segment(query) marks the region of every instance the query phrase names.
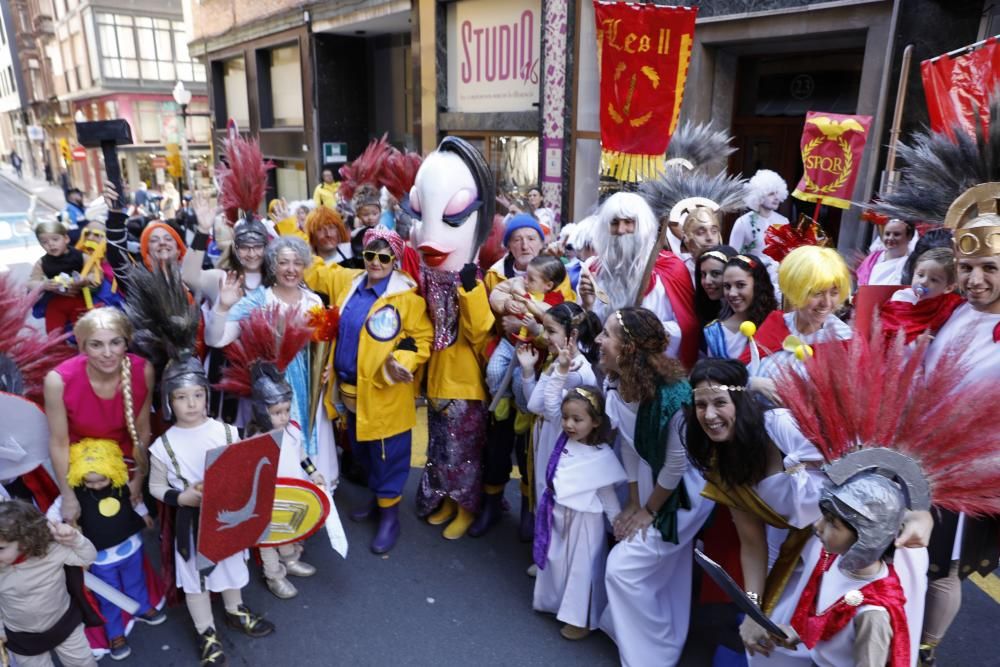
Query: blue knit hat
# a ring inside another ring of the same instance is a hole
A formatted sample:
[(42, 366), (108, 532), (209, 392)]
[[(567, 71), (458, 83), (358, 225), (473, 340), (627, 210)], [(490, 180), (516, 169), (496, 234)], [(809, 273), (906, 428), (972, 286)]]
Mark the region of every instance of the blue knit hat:
[(503, 239), (503, 246), (507, 247), (511, 236), (517, 229), (530, 228), (534, 230), (538, 233), (540, 239), (544, 242), (545, 234), (539, 222), (532, 216), (528, 214), (521, 213), (514, 216), (507, 222)]

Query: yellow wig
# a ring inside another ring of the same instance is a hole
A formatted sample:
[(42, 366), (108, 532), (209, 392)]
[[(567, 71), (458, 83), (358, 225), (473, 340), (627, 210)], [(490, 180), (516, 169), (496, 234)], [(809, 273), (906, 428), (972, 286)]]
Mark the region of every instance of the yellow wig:
[(82, 485), (87, 474), (94, 473), (108, 477), (113, 487), (122, 487), (128, 482), (128, 471), (120, 447), (116, 441), (107, 439), (84, 438), (70, 446), (69, 457), (68, 482), (72, 488)]
[(796, 309), (803, 307), (812, 294), (835, 287), (839, 289), (838, 307), (851, 295), (851, 282), (850, 271), (841, 255), (835, 249), (816, 246), (802, 246), (790, 252), (781, 263), (779, 271), (779, 286), (787, 304)]

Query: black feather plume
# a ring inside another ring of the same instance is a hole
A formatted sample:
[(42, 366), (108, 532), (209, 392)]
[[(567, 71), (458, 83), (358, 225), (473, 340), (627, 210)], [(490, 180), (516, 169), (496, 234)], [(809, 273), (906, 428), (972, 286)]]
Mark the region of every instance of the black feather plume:
[(179, 267), (171, 267), (152, 272), (144, 266), (136, 264), (130, 269), (125, 311), (134, 329), (133, 344), (137, 351), (151, 361), (159, 373), (169, 361), (190, 358), (195, 352), (200, 313), (197, 307), (189, 298), (181, 279)]
[[(977, 124), (976, 136), (972, 137), (958, 125), (952, 128), (953, 137), (946, 133), (926, 130), (917, 134), (907, 143), (899, 144), (898, 153), (904, 166), (900, 169), (900, 179), (890, 193), (880, 193), (872, 209), (879, 213), (894, 218), (942, 225), (952, 202), (968, 189), (979, 184), (1000, 181), (1000, 90), (991, 96), (989, 130), (985, 133), (981, 124)], [(978, 119), (978, 111), (973, 116)]]

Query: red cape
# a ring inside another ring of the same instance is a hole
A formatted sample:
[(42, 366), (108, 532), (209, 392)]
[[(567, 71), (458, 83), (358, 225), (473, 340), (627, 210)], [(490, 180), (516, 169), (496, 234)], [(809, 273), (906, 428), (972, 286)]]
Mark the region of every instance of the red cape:
[[(757, 329), (754, 340), (757, 344), (760, 360), (775, 352), (783, 350), (783, 343), (790, 333), (784, 319), (784, 313), (778, 309), (769, 314)], [(751, 360), (751, 345), (748, 344), (741, 355), (739, 360), (745, 364), (749, 364)]]
[(669, 250), (661, 250), (657, 258), (644, 296), (649, 294), (655, 286), (654, 275), (663, 285), (674, 315), (682, 333), (679, 355), (680, 361), (689, 371), (698, 359), (701, 328), (694, 307), (694, 288), (690, 274), (685, 264), (679, 257)]
[(944, 325), (957, 307), (964, 303), (964, 299), (956, 293), (946, 293), (930, 299), (923, 299), (914, 304), (903, 301), (886, 301), (881, 308), (881, 321), (884, 335), (890, 340), (894, 339), (899, 331), (904, 331), (905, 342), (909, 343), (926, 330), (934, 334)]

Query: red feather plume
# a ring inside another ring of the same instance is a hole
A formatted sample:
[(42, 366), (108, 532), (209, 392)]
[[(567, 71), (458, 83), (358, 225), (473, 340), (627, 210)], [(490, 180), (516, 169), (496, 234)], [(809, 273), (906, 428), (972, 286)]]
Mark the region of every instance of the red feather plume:
[(254, 139), (247, 139), (237, 135), (223, 140), (223, 152), (226, 158), (226, 163), (221, 163), (215, 168), (220, 178), (219, 205), (228, 212), (241, 210), (248, 216), (252, 216), (259, 208), (264, 198), (267, 180), (267, 172), (275, 166), (272, 162), (264, 160), (258, 141)]
[(1000, 515), (1000, 422), (987, 398), (996, 391), (990, 381), (966, 382), (966, 369), (959, 355), (964, 346), (956, 344), (954, 352), (944, 355), (930, 373), (924, 369), (925, 342), (911, 351), (903, 346), (903, 338), (887, 341), (877, 325), (869, 337), (858, 334), (847, 344), (824, 346), (823, 353), (805, 360), (805, 373), (788, 368), (778, 382), (779, 394), (799, 424), (802, 433), (820, 449), (828, 461), (834, 461), (858, 449), (876, 447), (891, 448), (913, 459), (920, 467), (930, 486), (933, 503), (945, 509), (977, 515)]
[(409, 151), (401, 152), (395, 151), (386, 158), (384, 167), (381, 174), (381, 184), (398, 200), (402, 199), (404, 195), (408, 194), (413, 186), (417, 172), (422, 162), (422, 157), (417, 153)]
[(307, 316), (307, 324), (312, 329), (312, 333), (311, 337), (314, 342), (333, 341), (336, 339), (339, 328), (340, 312), (337, 306), (326, 307), (320, 306), (316, 306), (308, 311)]
[(224, 349), (229, 363), (223, 372), (223, 377), (217, 388), (221, 390), (243, 396), (252, 395), (251, 371), (255, 365), (265, 363), (273, 365), (281, 374), (310, 339), (313, 332), (297, 309), (286, 310), (279, 304), (272, 304), (252, 311), (248, 317), (240, 322), (240, 337)]
[(780, 262), (793, 250), (799, 247), (807, 245), (826, 246), (828, 238), (819, 224), (807, 216), (802, 215), (797, 223), (791, 224), (769, 226), (765, 232), (765, 253), (776, 261)]
[(45, 375), (63, 361), (77, 353), (66, 341), (70, 334), (45, 333), (32, 327), (28, 321), (33, 306), (43, 292), (39, 289), (26, 293), (24, 286), (8, 274), (0, 274), (0, 357), (6, 357), (15, 365), (23, 379), (25, 397), (40, 405), (44, 404), (43, 387)]
[(387, 133), (377, 140), (373, 139), (363, 153), (351, 163), (340, 168), (339, 172), (343, 180), (340, 187), (339, 192), (344, 199), (351, 200), (357, 188), (366, 183), (377, 187), (381, 187), (381, 174), (386, 165), (387, 159), (394, 154), (398, 154), (397, 150), (388, 143)]

